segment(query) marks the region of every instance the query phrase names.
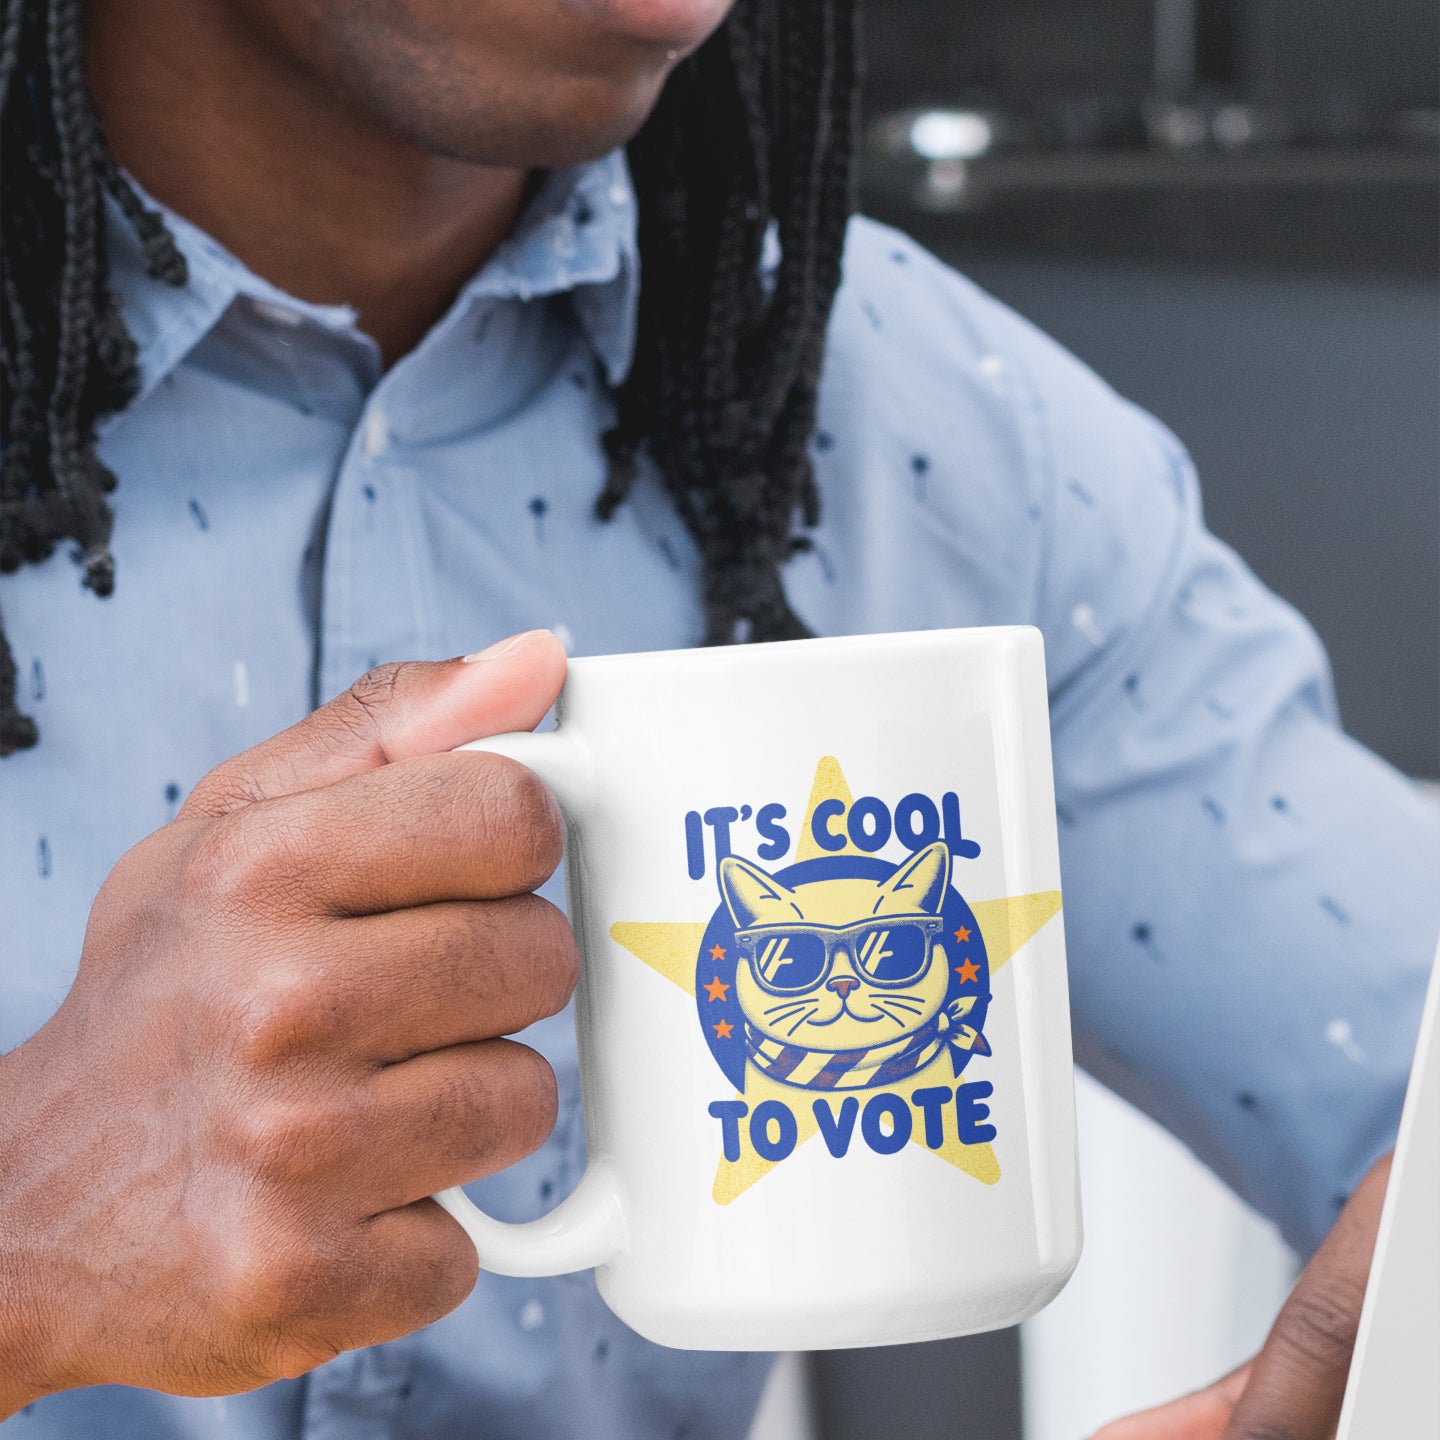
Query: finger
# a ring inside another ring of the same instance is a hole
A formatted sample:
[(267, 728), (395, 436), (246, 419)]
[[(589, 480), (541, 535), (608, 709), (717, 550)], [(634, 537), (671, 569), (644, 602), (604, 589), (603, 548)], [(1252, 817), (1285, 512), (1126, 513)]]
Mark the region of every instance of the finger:
[(1250, 1361), (1209, 1386), (1165, 1404), (1110, 1423), (1094, 1434), (1091, 1440), (1219, 1440), (1250, 1371)]
[(564, 1008), (578, 978), (579, 952), (572, 929), (563, 913), (543, 898), (528, 894), (494, 901), (443, 903), (342, 922), (330, 928), (330, 940), (340, 955), (326, 970), (333, 983), (327, 1019), (348, 1051), (375, 1063), (390, 1064), (461, 1043), (512, 1034)]
[(374, 1345), (408, 1334), (443, 1317), (458, 1306), (470, 1293), (478, 1276), (478, 1257), (473, 1243), (455, 1221), (427, 1196), (404, 1208), (379, 1214), (368, 1224), (375, 1302), (357, 1307), (363, 1330), (350, 1349)]
[(448, 751), (469, 741), (503, 732), (532, 729), (544, 716), (559, 692), (565, 673), (565, 651), (553, 634), (539, 629), (521, 634), (466, 659), (440, 662), (405, 662), (381, 666), (357, 680), (350, 689), (290, 728), (216, 767), (200, 781), (181, 811), (182, 816), (219, 815), (256, 800), (318, 788), (397, 760)]
[(1319, 1249), (1306, 1266), (1254, 1363), (1250, 1377), (1224, 1432), (1225, 1440), (1328, 1440), (1338, 1423), (1389, 1172), (1388, 1155), (1367, 1173)]
[(272, 1310), (269, 1329), (282, 1343), (281, 1374), (298, 1375), (345, 1349), (359, 1349), (396, 1339), (434, 1322), (458, 1306), (471, 1292), (478, 1274), (478, 1260), (472, 1242), (439, 1206), (427, 1199), (402, 1209), (387, 1211), (341, 1233), (334, 1246), (338, 1253), (316, 1257), (326, 1273), (309, 1285), (302, 1270), (297, 1282), (288, 1283)]
[(554, 796), (531, 770), (509, 759), (479, 751), (401, 760), (323, 788), (244, 806), (215, 821), (194, 826), (185, 867), (185, 884), (211, 909), (256, 917), (359, 916), (452, 900), (486, 900), (533, 891), (551, 875), (562, 856), (563, 826)]
[(369, 1084), (375, 1117), (372, 1153), (363, 1180), (364, 1203), (375, 1212), (404, 1207), (430, 1194), (500, 1171), (538, 1149), (553, 1131), (558, 1108), (555, 1072), (540, 1054), (517, 1042), (502, 1038), (428, 1053), (378, 1072)]

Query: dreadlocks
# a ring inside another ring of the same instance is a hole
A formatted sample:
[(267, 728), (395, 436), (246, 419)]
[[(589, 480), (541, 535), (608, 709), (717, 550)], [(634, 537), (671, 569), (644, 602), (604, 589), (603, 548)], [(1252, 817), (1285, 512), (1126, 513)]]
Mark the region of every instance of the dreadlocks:
[[(625, 497), (634, 477), (636, 448), (646, 445), (703, 556), (706, 643), (801, 637), (807, 632), (784, 599), (779, 568), (805, 542), (790, 537), (795, 511), (812, 527), (820, 509), (808, 457), (826, 322), (839, 277), (850, 190), (856, 86), (852, 15), (846, 5), (813, 0), (742, 0), (724, 30), (674, 75), (650, 121), (629, 148), (639, 195), (643, 286), (636, 361), (620, 400), (619, 426), (606, 438), (613, 465), (597, 509), (606, 518)], [(773, 216), (781, 254), (773, 282), (761, 275), (761, 250)]]
[[(185, 264), (158, 217), (146, 209), (110, 159), (84, 77), (79, 0), (4, 0), (0, 15), (0, 445), (0, 572), (46, 558), (59, 540), (78, 542), (86, 587), (104, 597), (114, 586), (114, 566), (109, 547), (112, 516), (106, 497), (116, 479), (95, 455), (95, 421), (125, 405), (137, 389), (136, 353), (109, 285), (102, 194), (109, 189), (144, 242), (151, 274), (176, 286), (185, 283)], [(0, 625), (0, 756), (36, 743), (36, 726), (16, 709), (16, 666)]]
[[(607, 520), (630, 492), (643, 455), (651, 460), (702, 554), (705, 643), (790, 638), (808, 633), (785, 599), (779, 571), (806, 540), (791, 533), (796, 520), (813, 527), (820, 509), (808, 457), (827, 317), (840, 274), (855, 126), (856, 64), (852, 0), (741, 0), (720, 32), (678, 67), (628, 153), (637, 190), (643, 283), (634, 366), (618, 397), (617, 426), (604, 437), (610, 464), (596, 511)], [(143, 245), (150, 276), (176, 287), (186, 284), (186, 264), (159, 216), (145, 205), (111, 158), (84, 74), (80, 0), (0, 0), (0, 572), (42, 560), (64, 539), (77, 543), (86, 587), (104, 597), (115, 585), (109, 494), (117, 481), (96, 455), (96, 421), (123, 408), (138, 390), (136, 350), (109, 282), (104, 196), (111, 195)], [(0, 756), (36, 743), (36, 727), (18, 708), (16, 666), (0, 619)], [(780, 256), (772, 274), (763, 273), (762, 252), (772, 226)]]

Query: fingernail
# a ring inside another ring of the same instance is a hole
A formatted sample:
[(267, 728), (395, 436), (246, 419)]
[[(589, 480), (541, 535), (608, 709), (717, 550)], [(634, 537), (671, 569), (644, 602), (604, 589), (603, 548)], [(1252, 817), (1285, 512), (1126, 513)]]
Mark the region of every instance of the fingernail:
[(530, 643), (538, 637), (551, 634), (547, 629), (534, 629), (500, 641), (482, 650), (461, 657), (464, 664), (482, 661), (493, 661), (512, 654)]

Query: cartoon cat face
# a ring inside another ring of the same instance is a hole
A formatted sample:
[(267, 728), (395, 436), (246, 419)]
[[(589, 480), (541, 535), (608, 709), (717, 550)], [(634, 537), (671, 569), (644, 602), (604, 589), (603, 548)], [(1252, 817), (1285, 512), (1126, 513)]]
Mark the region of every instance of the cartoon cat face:
[(737, 927), (736, 995), (751, 1027), (781, 1044), (834, 1052), (888, 1045), (922, 1028), (941, 1010), (949, 986), (949, 965), (939, 918), (949, 878), (950, 856), (939, 842), (917, 853), (886, 880), (836, 878), (789, 886), (747, 861), (728, 856), (719, 867), (720, 888)]

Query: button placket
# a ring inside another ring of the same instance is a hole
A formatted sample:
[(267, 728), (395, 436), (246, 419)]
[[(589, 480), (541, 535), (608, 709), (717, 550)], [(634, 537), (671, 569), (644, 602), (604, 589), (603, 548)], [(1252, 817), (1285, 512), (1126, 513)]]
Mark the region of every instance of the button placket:
[(339, 675), (340, 656), (333, 657), (328, 670), (332, 688), (349, 684), (354, 676), (386, 660), (428, 656), (431, 640), (425, 537), (419, 514), (418, 478), (396, 434), (392, 417), (396, 399), (392, 386), (382, 381), (357, 425), (336, 489), (331, 533), (345, 540), (337, 555), (347, 573), (335, 575), (331, 593), (344, 600), (347, 673)]
[(340, 467), (333, 492), (327, 534), (323, 587), (322, 652), (318, 669), (322, 702), (345, 689), (358, 676), (379, 661), (380, 637), (371, 617), (376, 613), (388, 613), (394, 608), (381, 602), (377, 592), (385, 583), (390, 567), (373, 563), (377, 539), (389, 530), (383, 510), (391, 503), (381, 463), (390, 446), (389, 421), (382, 406), (372, 397), (355, 428)]
[(365, 459), (374, 462), (384, 455), (390, 444), (390, 432), (388, 419), (382, 406), (372, 404), (362, 423), (360, 434), (360, 448)]

